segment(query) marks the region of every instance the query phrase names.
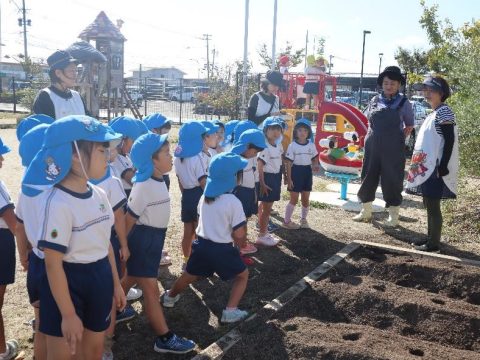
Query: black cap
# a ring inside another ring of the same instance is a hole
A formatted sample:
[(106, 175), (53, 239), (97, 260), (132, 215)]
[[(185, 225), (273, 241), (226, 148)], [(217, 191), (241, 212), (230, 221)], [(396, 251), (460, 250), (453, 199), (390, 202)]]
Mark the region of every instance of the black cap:
[(399, 67), (395, 66), (387, 66), (382, 73), (380, 73), (377, 79), (377, 83), (380, 87), (382, 85), (384, 77), (388, 76), (389, 79), (393, 80), (398, 81), (403, 85), (405, 85), (406, 81)]
[(61, 50), (57, 50), (47, 58), (47, 62), (50, 68), (50, 70), (58, 70), (56, 69), (62, 70), (66, 68), (69, 64), (74, 63), (78, 63), (78, 61), (71, 56), (67, 51)]
[(281, 87), (283, 84), (283, 76), (279, 71), (275, 71), (269, 70), (266, 74), (266, 79), (272, 84), (276, 86)]

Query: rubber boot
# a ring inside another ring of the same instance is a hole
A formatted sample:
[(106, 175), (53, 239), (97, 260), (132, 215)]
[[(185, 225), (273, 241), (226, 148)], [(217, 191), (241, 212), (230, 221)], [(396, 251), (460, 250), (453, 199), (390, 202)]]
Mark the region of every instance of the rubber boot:
[(389, 216), (384, 225), (388, 227), (394, 227), (398, 226), (399, 218), (399, 211), (400, 207), (398, 206), (391, 206), (388, 208)]
[(372, 202), (368, 202), (366, 203), (362, 203), (362, 209), (359, 214), (353, 217), (353, 220), (357, 222), (367, 222), (371, 221), (372, 217), (372, 208), (373, 210)]

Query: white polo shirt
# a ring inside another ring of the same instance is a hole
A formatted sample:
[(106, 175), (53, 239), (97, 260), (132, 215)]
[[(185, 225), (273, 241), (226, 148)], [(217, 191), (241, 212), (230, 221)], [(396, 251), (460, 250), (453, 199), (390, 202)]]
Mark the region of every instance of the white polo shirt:
[(16, 211), (17, 222), (18, 221), (23, 224), (27, 238), (32, 247), (32, 250), (39, 258), (44, 259), (44, 252), (38, 249), (38, 241), (40, 236), (40, 232), (43, 222), (43, 217), (48, 191), (44, 191), (35, 197), (30, 197), (25, 195), (21, 192), (19, 193)]
[(115, 211), (119, 208), (125, 205), (127, 201), (126, 195), (120, 179), (112, 175), (108, 177), (101, 182), (96, 185), (105, 191), (106, 193), (113, 211)]
[(212, 157), (213, 157), (211, 150), (214, 150), (209, 148), (208, 150), (208, 154), (203, 151), (199, 154), (203, 164), (203, 166), (206, 170), (207, 176), (210, 162)]
[[(10, 208), (14, 209), (15, 207), (13, 201), (12, 201), (7, 188), (6, 187), (3, 181), (0, 180), (0, 215), (4, 216), (3, 215), (4, 211), (5, 211), (9, 208)], [(3, 217), (0, 217), (0, 228), (3, 228), (8, 229), (8, 226)]]
[(107, 257), (109, 251), (111, 228), (114, 223), (114, 215), (106, 194), (102, 189), (94, 185), (89, 184), (89, 192), (81, 194), (75, 193), (58, 185), (47, 191), (45, 208), (38, 246), (42, 250), (47, 248), (64, 253), (63, 261), (71, 263), (91, 263)]
[(243, 174), (241, 183), (239, 185), (243, 187), (250, 188), (255, 188), (255, 182), (256, 180), (255, 175), (257, 163), (257, 161), (256, 157), (248, 159), (247, 160), (248, 162), (246, 167), (243, 170)]
[(208, 176), (208, 169), (204, 157), (203, 158), (200, 153), (195, 156), (183, 159), (183, 161), (179, 158), (175, 158), (174, 161), (175, 172), (179, 179), (180, 183), (184, 189), (191, 189), (200, 186), (199, 181), (204, 177)]
[(283, 150), (282, 145), (272, 145), (267, 142), (267, 147), (262, 151), (258, 155), (258, 159), (262, 160), (264, 164), (263, 169), (265, 173), (271, 173), (276, 174), (280, 172), (282, 164), (282, 160)]
[(241, 202), (234, 194), (223, 194), (215, 198), (212, 203), (207, 204), (203, 195), (200, 199), (198, 206), (198, 212), (199, 216), (198, 225), (196, 231), (197, 235), (205, 239), (218, 243), (231, 243), (233, 240), (231, 235), (233, 231), (246, 224), (246, 219)]
[(128, 170), (133, 170), (133, 164), (129, 156), (128, 155), (124, 156), (125, 155), (118, 154), (114, 161), (110, 164), (115, 170), (115, 174), (121, 179), (123, 187), (125, 190), (129, 190), (133, 187), (128, 182), (123, 179), (123, 174)]
[(152, 177), (144, 182), (138, 182), (134, 183), (133, 187), (128, 200), (127, 210), (131, 215), (137, 219), (136, 225), (145, 225), (156, 228), (167, 228), (170, 216), (170, 198), (168, 190), (165, 183), (162, 179)]
[(285, 158), (293, 162), (294, 165), (299, 165), (303, 166), (312, 164), (312, 160), (319, 154), (314, 143), (309, 141), (305, 144), (301, 144), (295, 141), (290, 143), (285, 154)]

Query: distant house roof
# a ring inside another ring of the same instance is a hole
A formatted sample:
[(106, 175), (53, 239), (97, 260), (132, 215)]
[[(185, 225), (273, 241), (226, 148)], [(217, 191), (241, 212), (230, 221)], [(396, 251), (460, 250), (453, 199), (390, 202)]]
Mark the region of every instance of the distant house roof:
[(95, 20), (89, 25), (80, 33), (79, 37), (83, 40), (102, 38), (108, 38), (117, 40), (122, 41), (126, 41), (126, 39), (121, 33), (117, 26), (115, 26), (107, 16), (103, 10), (97, 16)]
[(177, 68), (172, 66), (173, 67), (160, 67), (148, 68), (144, 71), (164, 71), (173, 70), (179, 72), (183, 74), (187, 74), (181, 70)]

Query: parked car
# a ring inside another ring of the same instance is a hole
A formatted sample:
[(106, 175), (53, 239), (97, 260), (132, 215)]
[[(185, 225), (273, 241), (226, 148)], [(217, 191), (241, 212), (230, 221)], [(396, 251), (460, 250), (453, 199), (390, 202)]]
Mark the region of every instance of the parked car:
[(407, 155), (412, 155), (417, 135), (419, 130), (425, 119), (428, 114), (428, 109), (421, 102), (417, 101), (410, 101), (413, 109), (414, 115), (414, 127), (410, 135), (406, 139), (406, 145)]
[(172, 101), (187, 101), (194, 102), (195, 100), (195, 89), (191, 87), (182, 87), (177, 89), (169, 91), (169, 99)]

